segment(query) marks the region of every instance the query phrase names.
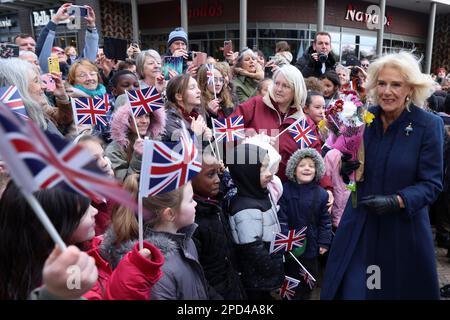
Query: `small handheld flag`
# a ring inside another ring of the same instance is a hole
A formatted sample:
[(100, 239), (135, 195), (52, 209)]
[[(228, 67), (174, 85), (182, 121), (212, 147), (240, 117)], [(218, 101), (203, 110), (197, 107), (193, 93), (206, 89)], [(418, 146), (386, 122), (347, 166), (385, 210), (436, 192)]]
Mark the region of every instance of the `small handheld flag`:
[(29, 119), (24, 103), (16, 86), (12, 85), (11, 86), (5, 87), (0, 87), (0, 101), (1, 101), (14, 112), (25, 119)]
[(77, 124), (86, 124), (95, 125), (99, 124), (106, 127), (109, 123), (107, 114), (109, 110), (109, 103), (108, 96), (106, 93), (101, 99), (100, 97), (90, 98), (82, 97), (73, 99), (73, 107), (75, 112)]
[(166, 193), (181, 187), (185, 184), (201, 171), (201, 162), (198, 158), (199, 154), (192, 137), (182, 135), (179, 142), (164, 142), (149, 140), (144, 140), (144, 153), (142, 163), (140, 183), (140, 195), (144, 197), (156, 195), (160, 193)]
[(309, 126), (305, 118), (303, 118), (297, 123), (288, 130), (294, 140), (299, 146), (301, 149), (310, 147), (313, 143), (317, 141), (317, 137), (314, 133), (313, 128)]
[(295, 247), (304, 247), (306, 238), (305, 232), (308, 227), (304, 227), (299, 230), (289, 230), (288, 234), (286, 235), (282, 233), (275, 233), (270, 245), (269, 253), (280, 252), (284, 252), (291, 251)]
[(236, 117), (231, 117), (219, 120), (217, 119), (212, 119), (213, 128), (214, 132), (215, 139), (219, 142), (225, 139), (226, 143), (227, 142), (233, 141), (246, 138), (244, 133), (245, 129), (243, 116), (238, 116)]
[(164, 100), (160, 94), (155, 87), (150, 86), (150, 87), (140, 90), (141, 89), (135, 90), (126, 91), (133, 113), (134, 117), (138, 117), (152, 112), (160, 108), (164, 107)]
[(286, 276), (280, 289), (280, 294), (281, 298), (285, 298), (289, 300), (295, 295), (295, 288), (297, 288), (300, 282), (301, 281), (296, 279)]

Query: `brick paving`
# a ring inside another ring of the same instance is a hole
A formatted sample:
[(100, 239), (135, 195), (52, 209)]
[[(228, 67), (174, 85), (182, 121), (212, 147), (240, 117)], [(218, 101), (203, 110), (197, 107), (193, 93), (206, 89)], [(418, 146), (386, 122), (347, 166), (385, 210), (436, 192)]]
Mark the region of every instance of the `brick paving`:
[[(447, 284), (450, 284), (450, 265), (449, 258), (445, 255), (447, 255), (447, 250), (436, 246), (435, 249), (437, 268), (438, 275), (439, 281), (439, 286), (441, 287)], [(312, 300), (320, 300), (320, 286), (314, 289), (312, 296)], [(322, 273), (319, 277), (319, 284), (322, 280)], [(450, 298), (440, 298), (443, 300), (450, 300)]]

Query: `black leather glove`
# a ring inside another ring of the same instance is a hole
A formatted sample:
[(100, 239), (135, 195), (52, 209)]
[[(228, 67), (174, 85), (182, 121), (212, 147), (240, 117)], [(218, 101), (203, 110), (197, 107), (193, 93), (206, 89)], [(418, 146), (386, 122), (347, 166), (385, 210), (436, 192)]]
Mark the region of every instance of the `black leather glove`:
[(396, 194), (392, 195), (370, 195), (363, 198), (361, 200), (359, 203), (361, 205), (367, 207), (370, 212), (380, 215), (383, 215), (389, 213), (394, 213), (400, 210), (400, 204)]
[(360, 162), (356, 160), (353, 161), (349, 159), (351, 159), (351, 155), (347, 153), (343, 153), (342, 157), (341, 158), (341, 164), (340, 175), (342, 176), (344, 183), (348, 184), (350, 182), (349, 175), (360, 167)]

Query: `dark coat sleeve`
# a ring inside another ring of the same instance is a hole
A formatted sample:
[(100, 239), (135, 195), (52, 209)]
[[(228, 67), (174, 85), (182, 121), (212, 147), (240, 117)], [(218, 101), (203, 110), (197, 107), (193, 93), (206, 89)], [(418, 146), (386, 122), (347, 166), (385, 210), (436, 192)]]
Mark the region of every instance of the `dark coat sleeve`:
[(286, 213), (288, 209), (288, 202), (286, 196), (286, 185), (285, 183), (284, 188), (285, 188), (283, 194), (278, 203), (280, 207), (280, 208), (278, 212), (278, 217), (281, 229), (281, 232), (285, 234), (289, 231), (289, 223), (287, 213)]
[(416, 175), (416, 179), (417, 183), (400, 190), (397, 192), (401, 197), (405, 204), (405, 209), (408, 215), (412, 216), (422, 208), (434, 202), (442, 189), (443, 162), (444, 134), (443, 121), (437, 117), (432, 117), (426, 127), (429, 128), (423, 136), (420, 149), (419, 158), (419, 166)]
[(327, 204), (328, 198), (328, 194), (325, 190), (321, 190), (321, 197), (319, 209), (318, 234), (318, 243), (320, 247), (329, 248), (331, 243), (331, 220), (330, 215), (328, 212)]

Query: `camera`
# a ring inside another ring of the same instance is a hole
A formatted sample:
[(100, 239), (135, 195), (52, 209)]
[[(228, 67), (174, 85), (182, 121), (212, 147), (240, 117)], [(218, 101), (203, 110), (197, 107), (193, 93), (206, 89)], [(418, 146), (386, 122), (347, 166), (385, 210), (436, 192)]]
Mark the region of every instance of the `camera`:
[(188, 61), (192, 61), (193, 59), (193, 51), (189, 51), (188, 53), (187, 51), (187, 59)]
[(350, 77), (353, 78), (357, 78), (358, 76), (359, 71), (358, 68), (354, 67), (351, 68)]
[(329, 56), (323, 53), (319, 53), (318, 58), (319, 62), (324, 63), (325, 63), (328, 57)]

